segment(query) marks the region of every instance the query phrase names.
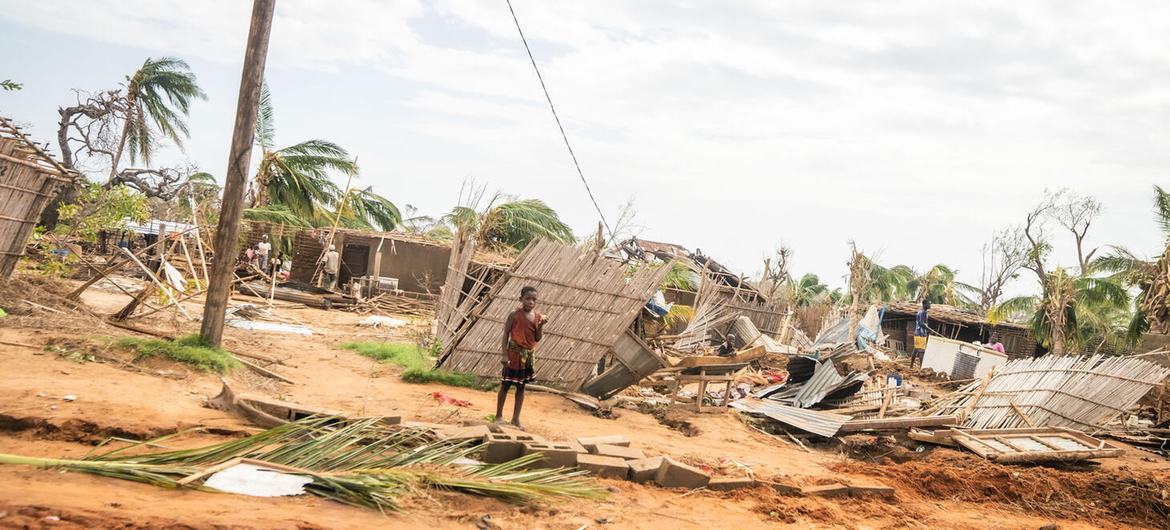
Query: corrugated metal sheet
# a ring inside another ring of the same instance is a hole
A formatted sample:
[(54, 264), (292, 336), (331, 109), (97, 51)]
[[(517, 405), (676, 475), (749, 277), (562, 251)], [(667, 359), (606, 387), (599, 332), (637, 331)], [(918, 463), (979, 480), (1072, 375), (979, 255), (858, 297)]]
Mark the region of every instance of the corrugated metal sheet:
[(838, 373), (831, 360), (827, 360), (817, 366), (813, 375), (801, 388), (793, 398), (793, 405), (802, 408), (807, 408), (819, 402), (835, 387), (845, 380)]
[(779, 422), (811, 433), (826, 437), (834, 436), (840, 429), (843, 424), (851, 419), (849, 416), (825, 412), (796, 408), (772, 401), (749, 397), (730, 403), (730, 406), (745, 412), (762, 415)]

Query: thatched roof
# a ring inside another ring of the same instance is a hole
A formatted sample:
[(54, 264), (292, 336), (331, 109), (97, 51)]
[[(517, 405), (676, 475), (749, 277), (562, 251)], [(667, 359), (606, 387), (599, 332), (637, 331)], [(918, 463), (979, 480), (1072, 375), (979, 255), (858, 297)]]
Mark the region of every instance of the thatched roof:
[[(941, 304), (932, 304), (928, 314), (930, 319), (947, 323), (969, 326), (989, 326), (993, 325), (985, 316), (974, 310)], [(890, 302), (885, 317), (896, 316), (916, 316), (922, 305), (916, 302)], [(1007, 327), (1021, 329), (1029, 329), (1026, 325), (1004, 321), (994, 324), (999, 327)]]

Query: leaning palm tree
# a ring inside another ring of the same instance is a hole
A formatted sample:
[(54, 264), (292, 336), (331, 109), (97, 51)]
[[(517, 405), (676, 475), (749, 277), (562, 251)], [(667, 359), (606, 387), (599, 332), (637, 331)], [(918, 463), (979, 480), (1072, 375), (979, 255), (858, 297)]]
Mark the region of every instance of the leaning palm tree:
[(198, 85), (196, 79), (186, 62), (176, 58), (165, 57), (160, 59), (148, 58), (132, 76), (127, 77), (125, 120), (112, 157), (109, 181), (115, 178), (123, 152), (128, 148), (131, 162), (140, 160), (149, 165), (160, 134), (172, 140), (177, 146), (182, 147), (182, 141), (190, 135), (185, 119), (188, 115), (191, 102), (196, 99), (206, 99), (206, 95)]
[(285, 220), (284, 224), (330, 226), (336, 223), (353, 228), (391, 230), (401, 223), (401, 214), (391, 201), (374, 193), (371, 187), (343, 190), (331, 180), (330, 175), (335, 172), (353, 174), (357, 173), (357, 166), (346, 150), (333, 142), (317, 139), (305, 141), (285, 148), (275, 148), (274, 114), (269, 90), (266, 84), (262, 86), (256, 125), (256, 143), (261, 151), (261, 159), (250, 186), (251, 208), (245, 212), (245, 218), (268, 221)]

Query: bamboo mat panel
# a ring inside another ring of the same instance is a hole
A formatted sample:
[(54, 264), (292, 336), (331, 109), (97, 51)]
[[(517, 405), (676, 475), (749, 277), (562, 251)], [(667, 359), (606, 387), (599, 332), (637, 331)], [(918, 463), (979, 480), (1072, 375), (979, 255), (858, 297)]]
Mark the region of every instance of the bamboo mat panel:
[(536, 352), (536, 379), (546, 383), (575, 387), (595, 371), (597, 363), (614, 345), (656, 290), (669, 270), (669, 266), (644, 266), (632, 271), (621, 263), (597, 256), (592, 252), (546, 240), (541, 240), (528, 246), (502, 281), (493, 288), (465, 335), (451, 346), (440, 366), (450, 371), (474, 373), (481, 376), (498, 377), (501, 371), (503, 325), (507, 318), (519, 305), (520, 290), (525, 286), (534, 286), (538, 291), (537, 311), (550, 317)]

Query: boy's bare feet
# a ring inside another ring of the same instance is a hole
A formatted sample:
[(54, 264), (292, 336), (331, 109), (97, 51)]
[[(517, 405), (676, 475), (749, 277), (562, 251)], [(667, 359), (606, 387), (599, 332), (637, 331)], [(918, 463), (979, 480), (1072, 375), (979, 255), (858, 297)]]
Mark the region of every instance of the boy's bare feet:
[(511, 423), (512, 426), (519, 430), (524, 431), (526, 430), (524, 428), (518, 421), (514, 420)]

